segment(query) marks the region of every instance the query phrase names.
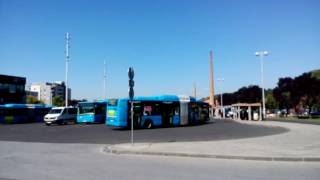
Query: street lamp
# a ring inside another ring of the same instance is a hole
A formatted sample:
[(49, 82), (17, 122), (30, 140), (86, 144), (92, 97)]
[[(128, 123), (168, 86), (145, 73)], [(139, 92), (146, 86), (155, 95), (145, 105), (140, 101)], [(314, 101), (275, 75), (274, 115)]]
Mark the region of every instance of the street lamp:
[(261, 83), (262, 93), (262, 97), (263, 113), (262, 117), (265, 118), (266, 111), (265, 106), (265, 102), (264, 87), (263, 69), (263, 57), (268, 55), (268, 52), (266, 51), (258, 51), (260, 52), (256, 52), (255, 55), (259, 57), (260, 57), (261, 73)]
[(221, 100), (221, 107), (223, 118), (225, 118), (225, 113), (223, 105), (223, 88), (224, 78), (218, 78), (217, 81), (220, 82), (221, 81), (222, 82), (221, 87), (220, 100), (221, 98), (220, 102)]

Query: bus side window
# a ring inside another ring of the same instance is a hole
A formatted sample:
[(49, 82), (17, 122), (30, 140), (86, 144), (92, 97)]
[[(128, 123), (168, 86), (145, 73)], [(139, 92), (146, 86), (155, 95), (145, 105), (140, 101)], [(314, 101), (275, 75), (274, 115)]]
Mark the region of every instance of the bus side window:
[(150, 114), (155, 115), (160, 115), (161, 114), (160, 109), (160, 105), (158, 104), (154, 104), (152, 113)]
[(100, 107), (98, 105), (94, 105), (94, 113), (96, 114), (100, 114)]
[(0, 115), (4, 115), (5, 113), (4, 114), (5, 110), (4, 109), (0, 109)]
[(77, 109), (75, 108), (71, 108), (73, 109), (69, 109), (69, 113), (72, 114), (77, 114)]
[(102, 112), (100, 113), (104, 115), (106, 114), (106, 106), (102, 106), (101, 109)]
[(151, 115), (153, 111), (153, 107), (149, 105), (146, 105), (144, 106), (143, 115), (148, 116), (150, 116)]

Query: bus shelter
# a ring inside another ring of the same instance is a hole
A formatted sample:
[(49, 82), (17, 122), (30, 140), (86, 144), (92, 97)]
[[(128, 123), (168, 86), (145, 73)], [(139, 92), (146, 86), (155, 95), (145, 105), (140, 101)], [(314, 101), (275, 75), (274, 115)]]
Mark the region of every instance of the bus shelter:
[[(241, 120), (239, 119), (245, 120), (243, 119), (252, 120), (257, 120), (261, 121), (262, 119), (262, 111), (261, 104), (259, 103), (236, 103), (231, 105), (234, 110), (235, 115), (236, 116), (232, 117)], [(243, 118), (243, 113), (244, 115), (245, 118)]]

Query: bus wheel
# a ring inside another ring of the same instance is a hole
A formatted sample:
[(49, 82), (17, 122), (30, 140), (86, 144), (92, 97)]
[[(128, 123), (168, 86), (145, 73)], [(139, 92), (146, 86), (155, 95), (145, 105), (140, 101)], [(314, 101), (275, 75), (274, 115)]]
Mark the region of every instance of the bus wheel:
[(144, 124), (144, 128), (149, 129), (151, 129), (153, 126), (153, 124), (151, 120), (146, 120)]

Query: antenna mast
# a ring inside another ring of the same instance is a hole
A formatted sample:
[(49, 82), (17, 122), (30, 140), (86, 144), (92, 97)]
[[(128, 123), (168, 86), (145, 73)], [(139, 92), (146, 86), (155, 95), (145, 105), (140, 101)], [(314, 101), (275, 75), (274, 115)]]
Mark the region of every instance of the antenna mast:
[(197, 94), (196, 83), (194, 81), (193, 86), (193, 95), (195, 99), (197, 98)]
[(69, 56), (69, 41), (70, 39), (68, 31), (66, 34), (66, 45), (65, 49), (66, 47), (65, 53), (67, 54), (65, 54), (66, 70), (66, 78), (65, 76), (66, 80), (65, 78), (66, 83), (65, 94), (65, 107), (68, 107), (68, 63), (70, 59)]

